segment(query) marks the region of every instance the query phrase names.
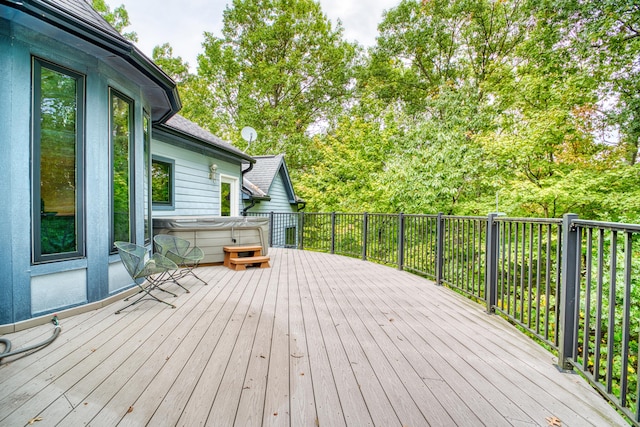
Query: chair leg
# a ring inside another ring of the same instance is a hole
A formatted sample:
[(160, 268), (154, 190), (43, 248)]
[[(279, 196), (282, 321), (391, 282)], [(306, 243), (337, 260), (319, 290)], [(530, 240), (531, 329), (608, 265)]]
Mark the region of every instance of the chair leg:
[(188, 293), (189, 291), (182, 285), (177, 281), (189, 275), (193, 276), (197, 279), (201, 281), (205, 285), (209, 284), (193, 272), (194, 267), (195, 269), (199, 264), (194, 264), (192, 265), (184, 263), (179, 263), (179, 270), (171, 272), (169, 272), (172, 278), (173, 282), (184, 289)]
[[(172, 304), (160, 299), (150, 292), (156, 288), (162, 291), (170, 294), (175, 297), (178, 296), (174, 294), (161, 288), (157, 285), (156, 281), (148, 277), (147, 280), (149, 283), (149, 285), (145, 287), (139, 284), (137, 285), (142, 289), (134, 295), (138, 295), (143, 292), (144, 294), (129, 304), (115, 312), (115, 314), (120, 314), (124, 310), (144, 300), (154, 300), (165, 304), (169, 306), (175, 310), (176, 306)], [(127, 298), (124, 300), (127, 301), (134, 296), (131, 296)]]
[[(158, 283), (157, 288), (162, 291), (170, 294), (174, 296), (178, 296), (168, 291), (161, 287), (160, 284), (171, 281), (183, 289), (186, 293), (190, 293), (191, 292), (176, 280), (180, 277), (176, 277), (176, 271), (168, 271), (164, 273), (162, 273), (162, 275), (157, 279), (156, 279)], [(170, 276), (167, 278), (162, 278), (166, 275)]]
[(193, 265), (183, 264), (182, 266), (186, 271), (183, 276), (189, 275), (189, 274), (193, 276), (197, 279), (201, 281), (204, 285), (208, 285), (208, 283), (202, 279), (197, 275), (194, 273), (193, 269), (197, 268), (198, 264), (197, 263)]

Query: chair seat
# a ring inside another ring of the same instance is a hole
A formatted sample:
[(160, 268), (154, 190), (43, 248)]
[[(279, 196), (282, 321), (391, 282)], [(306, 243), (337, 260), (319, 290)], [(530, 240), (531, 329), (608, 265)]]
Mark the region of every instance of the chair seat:
[(199, 263), (204, 257), (204, 253), (198, 246), (191, 246), (191, 242), (176, 236), (167, 234), (157, 234), (153, 239), (158, 251), (164, 256), (176, 263), (180, 269), (179, 271), (170, 273), (172, 280), (179, 286), (189, 292), (179, 281), (179, 280), (188, 275), (192, 275), (206, 285), (207, 283), (194, 273), (193, 269), (197, 267)]
[[(178, 268), (177, 264), (170, 259), (165, 257), (159, 253), (155, 253), (151, 256), (146, 248), (129, 242), (120, 242), (114, 242), (124, 266), (134, 282), (140, 289), (139, 294), (144, 294), (131, 303), (116, 312), (117, 315), (123, 310), (136, 304), (144, 300), (154, 300), (168, 305), (175, 309), (174, 305), (160, 299), (150, 292), (157, 290), (167, 293), (175, 297), (175, 294), (164, 289), (160, 286), (163, 282), (162, 278), (169, 272)], [(124, 299), (127, 301), (132, 297)], [(145, 282), (140, 281), (145, 278)]]

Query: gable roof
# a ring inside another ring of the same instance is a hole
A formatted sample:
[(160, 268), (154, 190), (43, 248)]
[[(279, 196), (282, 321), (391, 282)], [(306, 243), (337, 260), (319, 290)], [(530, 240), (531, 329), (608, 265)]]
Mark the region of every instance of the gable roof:
[(175, 82), (150, 59), (145, 56), (134, 44), (121, 35), (94, 10), (86, 0), (3, 0), (0, 4), (0, 16), (15, 22), (27, 28), (31, 28), (57, 41), (74, 47), (100, 59), (131, 81), (139, 85), (150, 103), (152, 121), (157, 122), (165, 120), (180, 110), (181, 104)]
[(232, 157), (235, 160), (247, 161), (251, 163), (255, 162), (254, 158), (245, 153), (231, 144), (217, 137), (208, 131), (191, 121), (178, 114), (176, 114), (164, 123), (154, 126), (154, 137), (159, 134), (169, 138), (174, 142), (182, 143), (188, 145), (189, 142), (194, 143), (202, 147), (213, 149), (218, 156), (220, 154)]
[[(293, 187), (284, 158), (283, 154), (275, 155), (253, 156), (256, 162), (252, 169), (245, 173), (243, 185), (253, 193), (252, 196), (258, 198), (264, 198), (269, 197), (269, 191), (273, 182), (279, 174), (282, 178), (290, 203), (302, 203), (302, 200), (296, 196)], [(251, 187), (257, 187), (258, 191), (254, 191)]]
[(246, 178), (252, 183), (260, 189), (263, 193), (268, 194), (270, 188), (272, 183), (284, 162), (284, 156), (281, 154), (277, 155), (254, 156), (256, 162), (253, 168), (245, 174)]

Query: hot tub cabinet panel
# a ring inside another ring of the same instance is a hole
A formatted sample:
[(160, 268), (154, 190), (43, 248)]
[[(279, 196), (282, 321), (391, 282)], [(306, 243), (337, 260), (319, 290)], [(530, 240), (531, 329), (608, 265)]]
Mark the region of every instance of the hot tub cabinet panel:
[(201, 263), (222, 263), (224, 259), (223, 247), (235, 245), (262, 245), (262, 254), (267, 256), (269, 243), (269, 219), (265, 217), (221, 217), (199, 216), (175, 216), (173, 217), (158, 217), (153, 219), (154, 234), (168, 234), (183, 238), (202, 249), (205, 255)]

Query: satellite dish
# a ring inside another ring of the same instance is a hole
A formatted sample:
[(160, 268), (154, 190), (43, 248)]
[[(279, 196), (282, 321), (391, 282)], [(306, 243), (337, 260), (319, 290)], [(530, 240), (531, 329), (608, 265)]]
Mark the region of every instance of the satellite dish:
[(250, 145), (253, 141), (257, 140), (257, 134), (256, 130), (251, 127), (247, 126), (241, 130), (241, 135), (243, 139), (247, 141)]

